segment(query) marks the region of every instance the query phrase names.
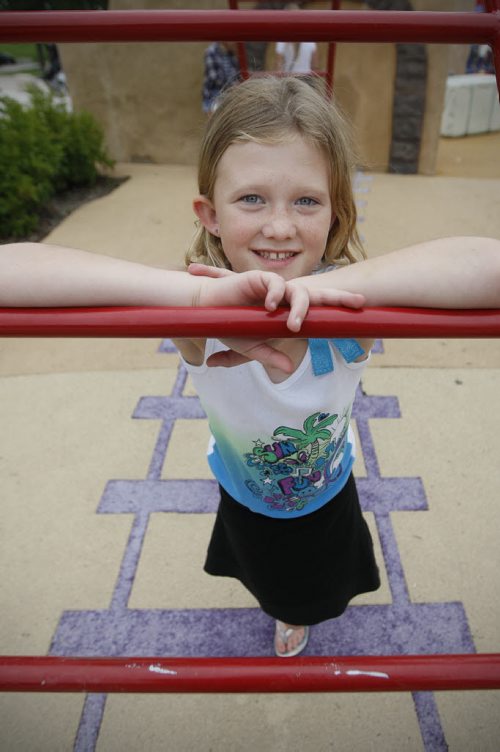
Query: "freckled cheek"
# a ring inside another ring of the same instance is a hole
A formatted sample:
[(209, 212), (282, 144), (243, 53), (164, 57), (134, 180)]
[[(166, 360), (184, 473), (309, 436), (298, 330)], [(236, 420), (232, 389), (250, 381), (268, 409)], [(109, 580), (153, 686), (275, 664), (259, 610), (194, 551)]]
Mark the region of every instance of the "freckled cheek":
[(221, 238), (225, 254), (229, 260), (234, 271), (245, 271), (253, 266), (248, 267), (249, 261), (246, 253), (259, 231), (255, 230), (254, 223), (250, 223), (240, 216), (233, 216), (229, 218), (227, 216), (223, 225), (221, 222)]
[(243, 219), (240, 217), (234, 217), (226, 226), (226, 233), (227, 237), (230, 237), (232, 243), (239, 245), (245, 244), (256, 235), (257, 235), (260, 230), (260, 225), (254, 221), (248, 221), (248, 218)]
[(304, 223), (301, 230), (303, 237), (307, 242), (310, 247), (325, 247), (330, 228), (329, 224), (325, 222), (321, 223), (310, 221), (311, 222)]

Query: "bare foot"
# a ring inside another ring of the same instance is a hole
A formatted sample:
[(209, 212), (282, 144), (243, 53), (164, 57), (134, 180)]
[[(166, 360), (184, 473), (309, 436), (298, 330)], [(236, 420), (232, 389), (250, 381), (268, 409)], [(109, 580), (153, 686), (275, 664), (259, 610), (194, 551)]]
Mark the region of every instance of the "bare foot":
[(309, 632), (309, 628), (305, 626), (292, 625), (279, 621), (276, 622), (275, 645), (275, 651), (278, 656), (285, 657), (289, 657), (299, 654), (306, 646)]

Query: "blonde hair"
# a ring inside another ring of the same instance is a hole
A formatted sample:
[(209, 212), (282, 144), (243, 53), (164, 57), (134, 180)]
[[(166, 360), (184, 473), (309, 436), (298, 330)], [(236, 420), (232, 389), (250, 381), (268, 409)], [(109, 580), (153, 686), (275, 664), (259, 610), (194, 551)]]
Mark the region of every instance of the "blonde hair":
[[(354, 155), (350, 144), (349, 129), (338, 108), (310, 83), (297, 77), (280, 77), (267, 76), (250, 79), (229, 89), (222, 98), (220, 104), (208, 122), (201, 146), (198, 171), (198, 186), (200, 194), (213, 201), (218, 162), (228, 147), (235, 142), (281, 143), (297, 133), (322, 151), (329, 165), (331, 202), (336, 218), (328, 235), (322, 265), (345, 265), (366, 257), (356, 227), (356, 209), (352, 191), (351, 172), (354, 167)], [(186, 255), (186, 263), (196, 262), (219, 267), (231, 268), (219, 238), (209, 232), (203, 225), (199, 224), (193, 241)]]

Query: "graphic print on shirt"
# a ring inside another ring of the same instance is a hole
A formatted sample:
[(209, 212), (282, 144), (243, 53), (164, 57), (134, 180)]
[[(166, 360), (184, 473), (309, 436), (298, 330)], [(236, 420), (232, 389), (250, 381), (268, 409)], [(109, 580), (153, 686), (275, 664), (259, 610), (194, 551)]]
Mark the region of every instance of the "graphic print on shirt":
[(270, 440), (257, 439), (251, 452), (245, 453), (246, 465), (259, 475), (247, 480), (246, 485), (249, 491), (264, 502), (270, 509), (288, 512), (301, 511), (319, 491), (323, 491), (342, 474), (342, 459), (345, 453), (350, 414), (349, 410), (342, 415), (323, 413), (315, 413), (306, 418), (301, 429), (282, 425), (275, 429)]

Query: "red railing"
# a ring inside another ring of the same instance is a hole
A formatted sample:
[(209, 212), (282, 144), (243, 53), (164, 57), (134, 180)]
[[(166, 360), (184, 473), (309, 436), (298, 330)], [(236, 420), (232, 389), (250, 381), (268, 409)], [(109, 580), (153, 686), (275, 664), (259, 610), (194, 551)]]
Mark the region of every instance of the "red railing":
[[(326, 70), (316, 71), (316, 74), (324, 78), (326, 83), (326, 91), (330, 93), (333, 91), (333, 83), (336, 46), (334, 42), (328, 42)], [(248, 64), (245, 46), (242, 42), (238, 42), (238, 53), (241, 75), (244, 80), (252, 74), (248, 69)], [(229, 6), (231, 10), (241, 10), (241, 3), (245, 2), (250, 4), (254, 0), (228, 0)], [(331, 0), (330, 5), (330, 10), (340, 11), (340, 6), (341, 0)]]
[(300, 12), (240, 10), (237, 14), (231, 10), (187, 10), (85, 11), (1, 12), (0, 42), (91, 42), (214, 41), (276, 41), (278, 27), (281, 41), (368, 42), (487, 44), (492, 47), (498, 88), (500, 92), (500, 0), (490, 0), (488, 13), (377, 11), (335, 11), (305, 10)]
[(360, 310), (351, 310), (344, 308), (311, 308), (300, 332), (294, 334), (286, 328), (287, 310), (283, 309), (270, 313), (258, 308), (246, 307), (231, 307), (229, 317), (227, 308), (147, 307), (110, 308), (64, 308), (60, 309), (0, 308), (0, 336), (5, 337), (205, 337), (243, 336), (252, 338), (263, 334), (266, 338), (277, 337), (357, 337), (418, 338), (446, 337), (451, 338), (474, 337), (500, 337), (500, 309), (460, 310), (401, 308), (367, 308)]
[[(398, 691), (500, 688), (500, 654), (469, 655), (334, 657), (283, 659), (241, 658), (73, 658), (22, 656), (0, 657), (0, 691), (173, 692), (270, 692)], [(0, 12), (0, 42), (84, 42), (253, 40), (276, 41), (278, 23), (282, 41), (397, 42), (488, 44), (493, 48), (497, 80), (500, 92), (500, 23), (499, 0), (488, 0), (488, 14), (423, 12), (353, 11), (303, 11), (299, 14), (282, 11), (122, 11)], [(278, 336), (291, 336), (285, 325), (285, 311), (270, 314), (256, 309), (232, 309), (229, 323), (226, 309), (134, 309), (65, 309), (57, 310), (5, 309), (0, 311), (0, 336), (198, 336), (227, 334)], [(368, 336), (401, 337), (500, 336), (500, 311), (433, 311), (421, 309), (376, 309), (361, 311), (312, 309), (304, 326), (301, 336)]]
[(0, 42), (92, 42), (211, 41), (215, 38), (225, 41), (246, 41), (253, 40), (276, 41), (277, 34), (283, 41), (306, 41), (381, 42), (462, 43), (496, 44), (500, 31), (500, 11), (481, 14), (471, 13), (404, 11), (337, 11), (305, 10), (300, 12), (240, 10), (236, 13), (230, 10), (132, 10), (128, 11), (85, 11), (1, 12)]
[(142, 693), (220, 693), (237, 692), (254, 693), (335, 692), (380, 692), (500, 689), (500, 655), (490, 654), (452, 655), (373, 656), (359, 657), (301, 657), (284, 660), (280, 658), (159, 658), (155, 657), (107, 658), (23, 657), (10, 656), (0, 657), (0, 691)]

